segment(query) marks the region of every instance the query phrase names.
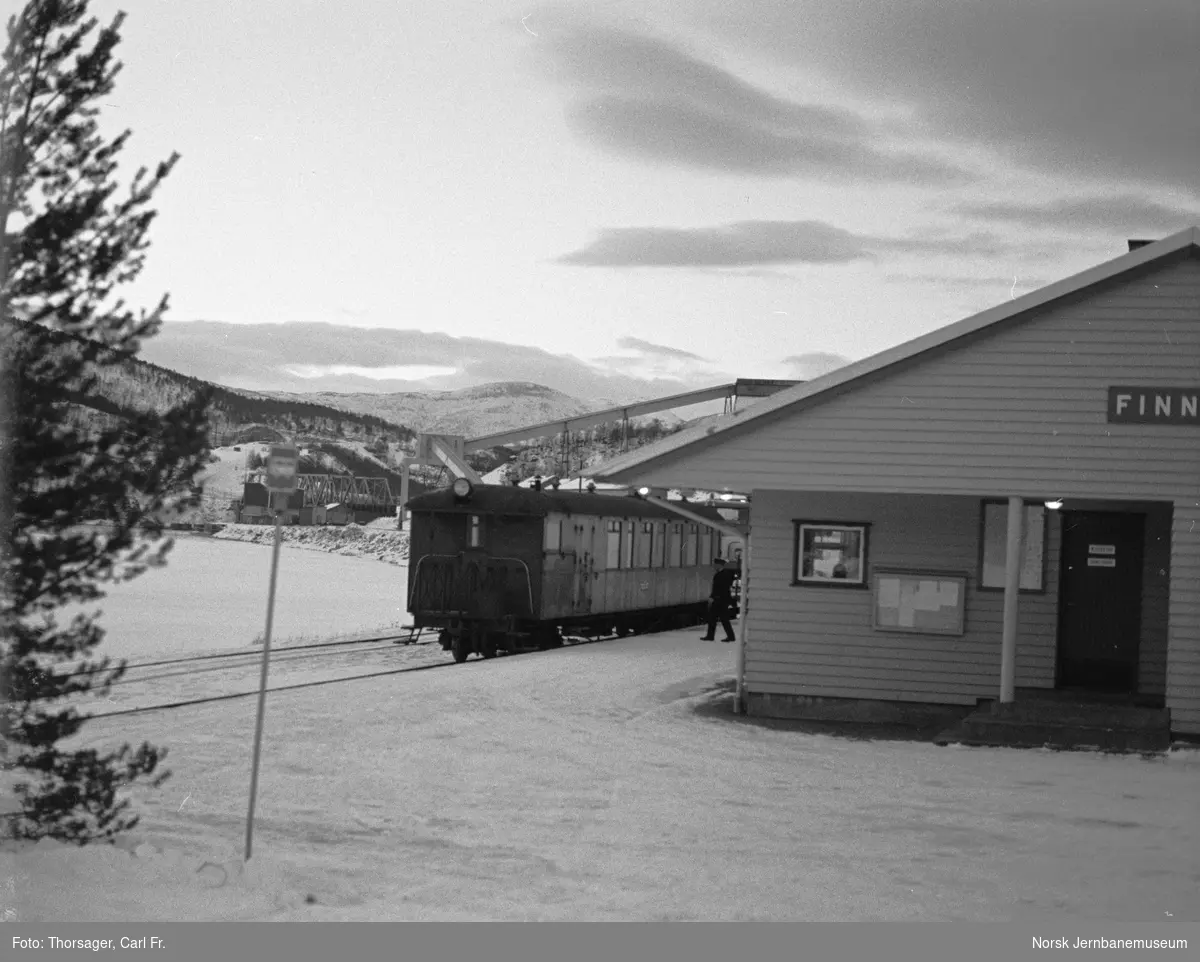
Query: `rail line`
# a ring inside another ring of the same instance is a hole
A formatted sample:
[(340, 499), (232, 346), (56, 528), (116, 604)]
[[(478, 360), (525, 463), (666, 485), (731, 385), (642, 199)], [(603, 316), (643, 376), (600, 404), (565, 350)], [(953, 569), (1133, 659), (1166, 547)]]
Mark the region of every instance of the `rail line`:
[[(320, 679), (267, 688), (268, 694), (369, 679), (447, 667), (461, 667), (452, 660), (425, 665), (412, 666), (329, 679)], [(91, 719), (98, 719), (132, 715), (258, 696), (258, 689), (250, 691), (229, 693), (154, 705), (92, 714), (85, 717)], [(564, 647), (577, 647), (612, 640), (619, 636), (612, 636), (564, 641)], [(548, 654), (551, 652), (529, 652), (515, 653), (518, 658), (523, 654)]]
[[(253, 651), (229, 651), (153, 661), (126, 663), (126, 672), (155, 667), (189, 664), (208, 661), (242, 658), (261, 658), (261, 650), (257, 648)], [(343, 639), (299, 645), (290, 645), (274, 647), (273, 652), (282, 653), (346, 647), (384, 641), (389, 641), (395, 644), (399, 643), (398, 639), (405, 637), (408, 632), (397, 632), (350, 639)], [(75, 677), (86, 674), (86, 671), (77, 670), (63, 677)], [(418, 629), (413, 636), (419, 637), (433, 629)], [(420, 645), (430, 644), (430, 641), (413, 641), (404, 644)]]

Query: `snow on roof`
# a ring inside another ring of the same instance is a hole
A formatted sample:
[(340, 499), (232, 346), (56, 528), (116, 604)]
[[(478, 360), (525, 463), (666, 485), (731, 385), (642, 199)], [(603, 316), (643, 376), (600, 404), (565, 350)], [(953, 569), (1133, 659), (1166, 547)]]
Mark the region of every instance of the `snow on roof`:
[(719, 421), (698, 425), (620, 456), (594, 469), (597, 478), (630, 480), (636, 476), (636, 470), (704, 439), (743, 430), (754, 421), (801, 402), (809, 401), (956, 340), (1003, 323), (1060, 298), (1099, 284), (1126, 272), (1200, 245), (1200, 226), (1193, 226), (1163, 239), (1145, 245), (1109, 261), (834, 371), (826, 375), (783, 390)]

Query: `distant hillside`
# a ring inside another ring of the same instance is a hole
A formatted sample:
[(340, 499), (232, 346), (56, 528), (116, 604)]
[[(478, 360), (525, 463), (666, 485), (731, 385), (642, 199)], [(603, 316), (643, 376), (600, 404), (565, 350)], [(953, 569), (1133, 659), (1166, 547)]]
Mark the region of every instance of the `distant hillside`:
[(378, 394), (321, 392), (305, 395), (276, 393), (270, 396), (283, 400), (307, 398), (328, 406), (411, 426), (417, 431), (457, 434), (470, 437), (581, 414), (613, 404), (605, 399), (584, 401), (544, 386), (529, 382), (497, 382), (451, 391)]
[[(71, 402), (94, 418), (109, 420), (138, 411), (165, 411), (205, 387), (213, 393), (209, 419), (213, 446), (255, 441), (279, 441), (286, 436), (373, 441), (412, 442), (416, 434), (410, 428), (367, 414), (336, 408), (301, 397), (284, 400), (261, 394), (231, 389), (196, 379), (134, 357), (98, 369), (96, 389), (86, 394), (77, 391), (65, 392)], [(68, 350), (76, 337), (42, 328), (41, 336), (60, 349)]]
[[(291, 439), (306, 449), (301, 471), (387, 478), (392, 491), (399, 497), (401, 455), (414, 452), (417, 431), (461, 434), (470, 437), (578, 415), (616, 405), (609, 399), (583, 401), (537, 383), (521, 381), (499, 382), (451, 391), (390, 394), (293, 394), (254, 392), (215, 385), (133, 357), (99, 370), (95, 389), (87, 393), (65, 392), (80, 423), (112, 423), (137, 411), (164, 411), (204, 388), (211, 392), (210, 423), (214, 456), (205, 481), (203, 520), (219, 520), (231, 500), (238, 496), (245, 471), (256, 466), (270, 443)], [(685, 423), (669, 412), (633, 419), (623, 440), (619, 422), (571, 434), (565, 446), (561, 435), (471, 453), (467, 460), (481, 473), (509, 464), (512, 478), (577, 473), (629, 448), (636, 448), (682, 428)], [(413, 495), (425, 485), (446, 483), (448, 476), (442, 469), (423, 467), (412, 470)], [(57, 332), (43, 331), (49, 341), (65, 350), (77, 339)]]

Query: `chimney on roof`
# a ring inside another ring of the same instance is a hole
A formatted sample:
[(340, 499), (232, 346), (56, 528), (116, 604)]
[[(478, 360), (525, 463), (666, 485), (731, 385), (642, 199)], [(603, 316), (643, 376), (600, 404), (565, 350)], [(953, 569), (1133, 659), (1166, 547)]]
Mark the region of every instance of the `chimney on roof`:
[(1128, 242), (1129, 251), (1131, 252), (1154, 242), (1153, 240), (1139, 239), (1129, 239)]

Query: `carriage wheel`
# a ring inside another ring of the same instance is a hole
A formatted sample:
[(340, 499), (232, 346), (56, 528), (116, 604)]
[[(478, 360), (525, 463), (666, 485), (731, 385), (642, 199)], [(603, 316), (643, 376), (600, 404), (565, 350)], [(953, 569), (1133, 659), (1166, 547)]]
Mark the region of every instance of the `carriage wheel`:
[(451, 643), (451, 649), (454, 660), (457, 663), (465, 662), (470, 651), (470, 646), (467, 638), (464, 633), (460, 631), (452, 636)]
[(497, 653), (497, 647), (496, 633), (490, 632), (481, 632), (480, 654), (485, 659), (490, 659), (496, 657)]

